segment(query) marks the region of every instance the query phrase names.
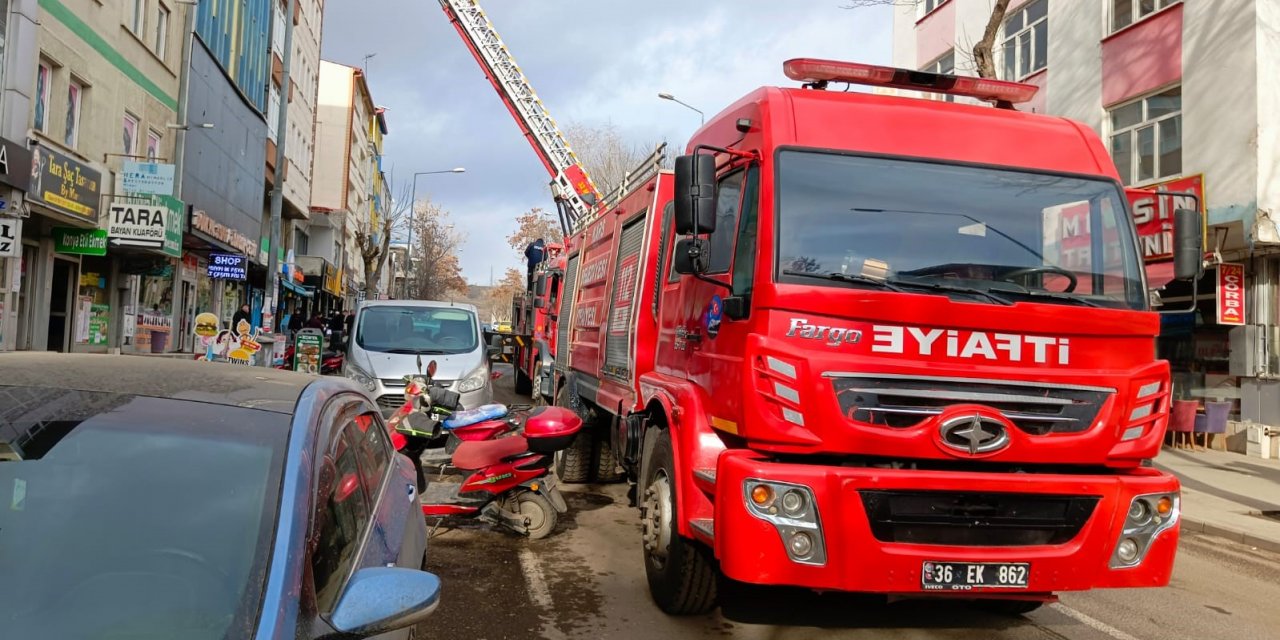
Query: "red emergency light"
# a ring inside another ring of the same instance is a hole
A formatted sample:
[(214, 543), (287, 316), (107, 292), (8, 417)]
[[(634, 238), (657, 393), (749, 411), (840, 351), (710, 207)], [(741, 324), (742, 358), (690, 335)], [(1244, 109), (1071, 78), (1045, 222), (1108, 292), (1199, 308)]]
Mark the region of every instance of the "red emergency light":
[(1027, 102), (1033, 98), (1038, 90), (1036, 85), (991, 79), (951, 75), (857, 63), (805, 58), (798, 58), (784, 61), (784, 72), (788, 78), (822, 89), (829, 82), (843, 82), (855, 84), (889, 87), (971, 97), (989, 102), (1014, 104)]

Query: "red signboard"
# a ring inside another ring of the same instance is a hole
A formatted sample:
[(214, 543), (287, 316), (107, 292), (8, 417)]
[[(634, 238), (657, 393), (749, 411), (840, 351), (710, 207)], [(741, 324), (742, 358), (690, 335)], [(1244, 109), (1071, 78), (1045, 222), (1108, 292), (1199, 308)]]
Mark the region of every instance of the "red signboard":
[[(1145, 187), (1125, 189), (1129, 199), (1144, 261), (1149, 263), (1171, 260), (1173, 256), (1173, 214), (1176, 209), (1199, 209), (1203, 215), (1205, 206), (1203, 176), (1200, 174)], [(1165, 191), (1192, 194), (1199, 198), (1198, 207), (1195, 199), (1189, 197), (1169, 196), (1157, 196), (1151, 191)]]
[(1245, 305), (1244, 268), (1242, 264), (1224, 263), (1218, 265), (1217, 298), (1217, 323), (1225, 325), (1244, 325), (1244, 320), (1243, 316)]

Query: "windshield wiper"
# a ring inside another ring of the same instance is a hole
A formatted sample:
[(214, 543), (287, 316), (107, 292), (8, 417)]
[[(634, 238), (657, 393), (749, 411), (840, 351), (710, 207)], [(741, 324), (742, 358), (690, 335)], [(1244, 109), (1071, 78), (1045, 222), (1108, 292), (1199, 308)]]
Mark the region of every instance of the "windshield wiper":
[(783, 275), (787, 275), (858, 284), (864, 284), (905, 294), (905, 290), (891, 282), (858, 274), (848, 274), (837, 272), (825, 273), (813, 273), (794, 270), (783, 270)]
[(1010, 306), (1013, 302), (988, 290), (958, 285), (953, 285), (942, 282), (932, 281), (923, 282), (895, 279), (893, 283), (900, 286), (922, 288), (934, 291), (962, 293), (981, 296), (1001, 305)]
[(1082, 304), (1088, 306), (1103, 308), (1105, 305), (1099, 303), (1084, 297), (1063, 292), (1039, 291), (1029, 289), (1019, 290), (1010, 290), (1000, 289), (1001, 294), (1006, 294), (1054, 300), (1058, 300)]
[(387, 353), (405, 355), (443, 355), (449, 352), (438, 350), (422, 349), (394, 348), (382, 350), (382, 352)]

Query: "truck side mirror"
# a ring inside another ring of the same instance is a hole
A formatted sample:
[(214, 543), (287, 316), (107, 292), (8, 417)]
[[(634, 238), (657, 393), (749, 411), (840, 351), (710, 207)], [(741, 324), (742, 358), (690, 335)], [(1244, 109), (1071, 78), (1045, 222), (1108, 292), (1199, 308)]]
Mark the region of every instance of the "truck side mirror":
[(545, 295), (546, 289), (546, 274), (539, 274), (536, 278), (534, 292), (536, 296), (541, 297)]
[(677, 273), (688, 275), (699, 274), (705, 272), (708, 266), (709, 255), (709, 241), (701, 238), (684, 238), (675, 243), (673, 258), (673, 267)]
[(545, 307), (545, 301), (543, 297), (535, 297), (533, 303), (534, 308), (540, 309)]
[(1174, 278), (1180, 280), (1196, 280), (1203, 274), (1203, 223), (1201, 213), (1197, 210), (1179, 209), (1174, 211)]
[(695, 154), (676, 157), (675, 162), (675, 232), (680, 235), (696, 235), (712, 233), (716, 227), (715, 206), (716, 187), (715, 172), (715, 157), (707, 154)]

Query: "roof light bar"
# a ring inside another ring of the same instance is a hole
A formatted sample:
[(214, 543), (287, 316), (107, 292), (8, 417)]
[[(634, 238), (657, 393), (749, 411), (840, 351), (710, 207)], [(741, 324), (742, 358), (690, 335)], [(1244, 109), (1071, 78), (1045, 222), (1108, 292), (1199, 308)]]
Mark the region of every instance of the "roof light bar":
[(807, 58), (796, 58), (784, 62), (783, 69), (788, 78), (806, 83), (820, 89), (832, 81), (866, 85), (881, 86), (970, 97), (990, 102), (1016, 104), (1032, 100), (1039, 88), (1034, 85), (1000, 80), (943, 74), (874, 65)]

